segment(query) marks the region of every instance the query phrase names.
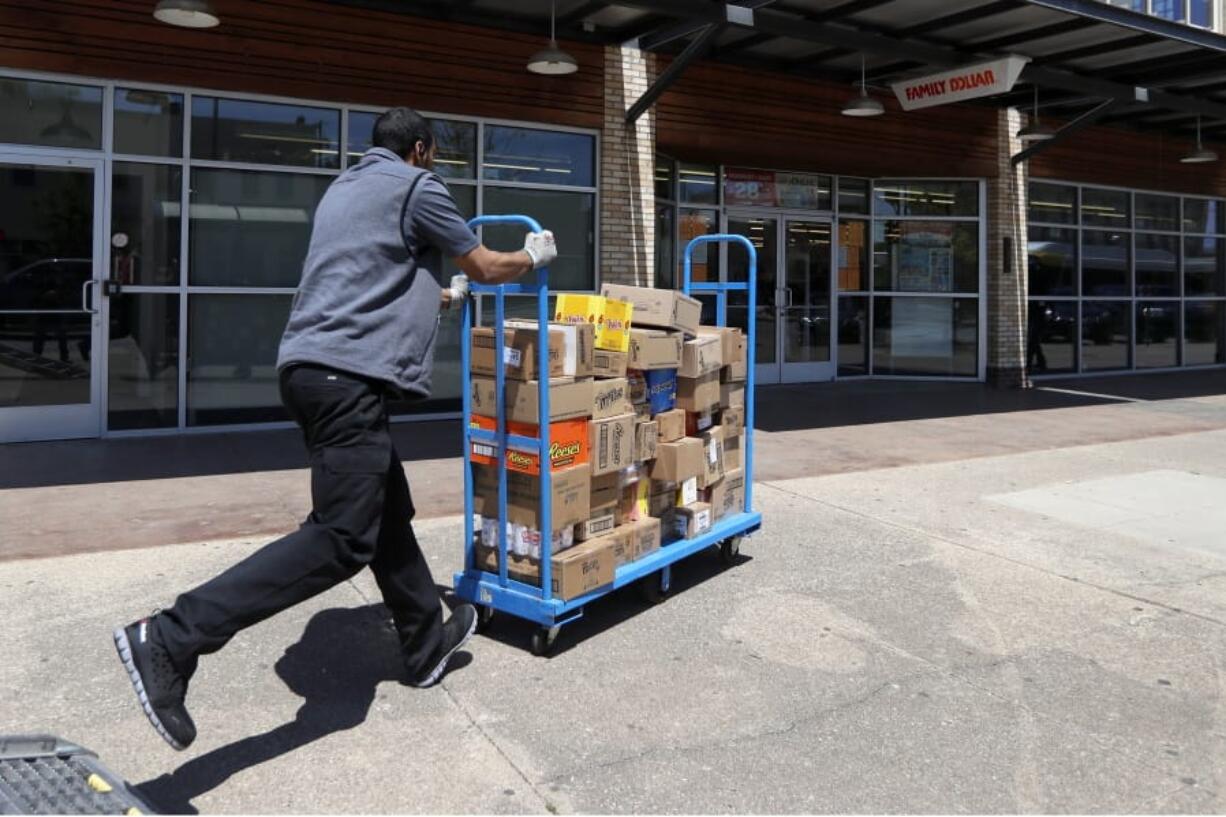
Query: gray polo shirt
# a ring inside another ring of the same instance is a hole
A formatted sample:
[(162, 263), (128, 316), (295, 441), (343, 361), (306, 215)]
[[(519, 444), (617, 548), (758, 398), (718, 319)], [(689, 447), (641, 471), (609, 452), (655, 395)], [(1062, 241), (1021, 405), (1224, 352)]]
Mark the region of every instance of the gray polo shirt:
[(479, 246), (479, 240), (467, 226), (445, 184), (436, 174), (409, 165), (387, 149), (372, 148), (331, 184), (317, 207), (302, 277), (279, 349), (278, 370), (299, 363), (319, 364), (387, 382), (405, 394), (429, 396), (435, 337), (438, 331), (443, 259), (464, 255)]

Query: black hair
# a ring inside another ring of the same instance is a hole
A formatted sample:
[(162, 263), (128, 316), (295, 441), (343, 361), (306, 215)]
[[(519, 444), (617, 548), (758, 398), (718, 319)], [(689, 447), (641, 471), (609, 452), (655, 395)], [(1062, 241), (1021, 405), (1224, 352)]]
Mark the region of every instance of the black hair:
[(423, 142), (427, 151), (434, 145), (434, 136), (428, 121), (415, 111), (407, 107), (395, 107), (379, 116), (374, 125), (372, 133), (372, 145), (390, 150), (402, 159), (406, 159), (413, 154), (417, 141)]

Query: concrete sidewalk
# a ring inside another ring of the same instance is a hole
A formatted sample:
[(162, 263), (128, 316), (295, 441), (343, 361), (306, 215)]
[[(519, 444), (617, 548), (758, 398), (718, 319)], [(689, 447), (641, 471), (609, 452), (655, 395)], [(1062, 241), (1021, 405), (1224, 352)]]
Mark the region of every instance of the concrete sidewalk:
[[(1087, 406), (1119, 426), (1147, 421), (1164, 436), (984, 456), (988, 440), (938, 461), (816, 476), (760, 478), (756, 497), (767, 523), (735, 568), (723, 569), (714, 555), (700, 554), (677, 569), (675, 596), (653, 608), (628, 591), (590, 607), (586, 619), (563, 632), (558, 656), (536, 660), (525, 650), (529, 628), (505, 619), (472, 645), (440, 687), (422, 692), (400, 685), (394, 645), (368, 574), (242, 634), (221, 653), (204, 659), (188, 697), (201, 737), (186, 754), (168, 749), (143, 720), (109, 643), (109, 631), (261, 545), (263, 537), (0, 563), (0, 639), (8, 646), (0, 668), (2, 731), (47, 730), (88, 746), (164, 808), (208, 812), (1002, 812), (1215, 813), (1226, 805), (1226, 430), (1171, 433), (1174, 423), (1221, 423), (1221, 399), (1187, 398), (1181, 401)], [(459, 563), (459, 519), (441, 516), (421, 524), (421, 537), (442, 586)], [(1018, 413), (999, 415), (1000, 429), (1060, 424)]]

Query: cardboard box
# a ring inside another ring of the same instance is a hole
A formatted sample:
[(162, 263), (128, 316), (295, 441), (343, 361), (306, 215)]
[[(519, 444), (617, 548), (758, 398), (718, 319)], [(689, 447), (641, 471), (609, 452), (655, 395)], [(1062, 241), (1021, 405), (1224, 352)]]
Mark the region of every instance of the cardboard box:
[(721, 394), (720, 404), (722, 409), (735, 408), (743, 408), (745, 405), (745, 388), (744, 384), (735, 382), (729, 382), (720, 384)]
[(551, 591), (553, 596), (562, 600), (569, 600), (600, 588), (613, 582), (616, 568), (615, 540), (609, 534), (578, 545), (552, 557)]
[(648, 480), (646, 482), (648, 493), (648, 512), (650, 516), (659, 517), (663, 513), (676, 505), (677, 483), (668, 481)]
[(691, 505), (699, 501), (698, 477), (692, 477), (685, 480), (680, 483), (676, 492), (676, 497), (675, 506), (679, 507)]
[(681, 363), (683, 338), (679, 333), (658, 329), (646, 329), (632, 328), (630, 333), (629, 356), (629, 367), (636, 370), (647, 371), (662, 369), (677, 369)]
[(616, 473), (595, 476), (591, 477), (590, 502), (590, 511), (592, 516), (614, 513), (620, 496), (620, 475)]
[(627, 374), (626, 378), (629, 385), (630, 397), (632, 403), (636, 405), (642, 404), (647, 402), (647, 387), (645, 373), (641, 371), (630, 369)]
[[(588, 423), (586, 419), (562, 421), (550, 424), (550, 456), (551, 470), (555, 471), (589, 461), (589, 444)], [(530, 474), (540, 474), (539, 455), (533, 451), (525, 451), (509, 448), (506, 455), (508, 469)], [(472, 444), (472, 462), (484, 465), (495, 465), (495, 446), (475, 440)], [(539, 435), (539, 426), (510, 421), (507, 425), (508, 433), (531, 437)], [(472, 427), (492, 431), (497, 429), (494, 418), (472, 415)]]
[[(559, 530), (568, 525), (576, 525), (588, 520), (591, 515), (591, 467), (586, 463), (552, 473), (550, 489), (552, 500), (552, 530)], [(507, 521), (537, 530), (544, 529), (540, 515), (541, 477), (515, 472), (507, 472)], [(496, 467), (474, 465), (475, 512), (486, 518), (498, 519), (498, 472)]]
[(719, 370), (723, 365), (721, 353), (720, 336), (706, 335), (684, 342), (681, 365), (678, 369), (678, 377), (696, 378), (708, 375), (715, 374), (718, 381)]
[[(539, 333), (533, 328), (507, 326), (504, 330), (504, 359), (506, 378), (518, 380), (538, 379), (538, 349)], [(474, 327), (471, 331), (471, 347), (470, 368), (474, 374), (494, 376), (496, 371), (494, 364), (496, 339), (492, 327)], [(548, 340), (549, 377), (563, 376), (563, 356), (565, 339), (563, 333), (550, 330)]]
[(744, 467), (744, 454), (746, 442), (746, 432), (743, 430), (734, 434), (725, 433), (724, 446), (724, 461), (725, 471)]
[(700, 488), (704, 489), (713, 485), (724, 476), (725, 470), (724, 438), (722, 426), (714, 426), (700, 436), (704, 452), (703, 458), (705, 469), (698, 479)]
[(621, 488), (618, 504), (615, 513), (616, 525), (625, 525), (638, 520), (647, 514), (641, 512), (638, 499), (639, 485), (635, 484), (626, 485)]
[(708, 501), (712, 509), (712, 518), (717, 521), (728, 515), (742, 512), (744, 508), (744, 480), (743, 469), (729, 469), (725, 474), (724, 478), (710, 488), (708, 495)]
[(722, 364), (726, 365), (744, 359), (743, 355), (745, 348), (745, 336), (738, 327), (727, 327), (699, 326), (698, 337), (713, 336), (720, 338)]
[(658, 423), (654, 421), (640, 421), (636, 422), (635, 433), (634, 459), (639, 462), (655, 459), (658, 442)]
[(634, 523), (631, 527), (634, 559), (640, 559), (658, 550), (661, 545), (661, 524), (659, 518), (646, 517)]
[(634, 412), (638, 421), (646, 421), (651, 420), (652, 416), (649, 403), (639, 403), (634, 405)]
[(564, 323), (587, 323), (595, 326), (594, 348), (627, 353), (629, 346), (629, 331), (633, 317), (633, 307), (630, 303), (597, 295), (574, 293), (559, 293), (556, 300), (555, 320)]
[(735, 382), (744, 383), (747, 379), (747, 364), (743, 361), (737, 363), (725, 365), (720, 371), (721, 382)]
[[(551, 322), (550, 327), (551, 336), (554, 332), (560, 332), (564, 339), (561, 376), (572, 377), (592, 377), (595, 330), (594, 325), (587, 323), (570, 324)], [(504, 322), (504, 326), (516, 328), (521, 327), (535, 329), (538, 321), (527, 319), (509, 319)]]
[(658, 442), (673, 442), (685, 436), (686, 432), (686, 414), (683, 410), (675, 409), (665, 412), (659, 413), (654, 418), (658, 425)]
[[(540, 565), (539, 560), (515, 556), (508, 551), (508, 577), (514, 580), (540, 587)], [(490, 573), (495, 574), (499, 572), (497, 547), (484, 542), (480, 542), (475, 546), (474, 561), (476, 567)]]
[(678, 482), (705, 474), (706, 468), (704, 461), (703, 443), (699, 438), (686, 437), (676, 441), (657, 443), (657, 455), (651, 466), (650, 476), (654, 480)]
[(632, 561), (636, 558), (636, 532), (633, 524), (628, 525), (620, 525), (604, 537), (610, 541), (613, 554), (614, 568), (619, 567)]
[(593, 354), (592, 374), (598, 379), (609, 378), (626, 377), (628, 369), (628, 354), (624, 352), (618, 352), (596, 349)]
[(709, 429), (716, 424), (714, 412), (708, 411), (699, 413), (685, 412), (685, 432), (687, 436), (698, 436)]
[(647, 402), (651, 416), (672, 410), (675, 406), (677, 395), (677, 378), (675, 369), (658, 369), (644, 372)]
[(720, 424), (724, 427), (726, 440), (732, 434), (740, 433), (745, 427), (745, 411), (744, 407), (735, 407), (725, 408), (721, 411), (719, 416)]
[(589, 454), (593, 476), (618, 472), (634, 463), (635, 413), (629, 413), (590, 422)]
[(709, 412), (718, 408), (721, 395), (719, 377), (718, 373), (712, 373), (696, 378), (678, 377), (678, 390), (677, 407), (693, 413)]
[(615, 516), (611, 513), (603, 513), (577, 525), (575, 533), (576, 542), (584, 542), (610, 532), (615, 528)]
[(674, 290), (637, 287), (605, 283), (600, 292), (607, 298), (625, 301), (633, 305), (634, 311), (632, 317), (634, 325), (680, 330), (691, 336), (697, 334), (702, 312), (701, 302)]
[[(550, 422), (587, 417), (591, 414), (593, 402), (593, 380), (551, 379), (549, 384)], [(536, 425), (540, 422), (539, 405), (539, 380), (506, 381), (505, 414), (508, 421)], [(492, 377), (473, 377), (470, 384), (472, 414), (496, 418), (496, 383)]]
[(709, 530), (712, 524), (712, 516), (711, 505), (700, 502), (689, 506), (674, 509), (675, 517), (674, 530), (678, 538), (693, 538)]
[(593, 420), (599, 420), (630, 413), (634, 411), (630, 398), (630, 387), (627, 378), (612, 378), (593, 381), (593, 401), (589, 413)]

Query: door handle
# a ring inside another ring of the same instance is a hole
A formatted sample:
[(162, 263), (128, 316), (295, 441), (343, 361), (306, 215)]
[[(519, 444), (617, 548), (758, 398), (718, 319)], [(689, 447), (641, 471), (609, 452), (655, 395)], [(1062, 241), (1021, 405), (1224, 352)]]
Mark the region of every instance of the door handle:
[(97, 284), (97, 280), (89, 279), (82, 284), (81, 294), (82, 304), (82, 311), (93, 314), (97, 314), (99, 310), (95, 307), (91, 307), (91, 300), (89, 296), (89, 288), (93, 285)]

